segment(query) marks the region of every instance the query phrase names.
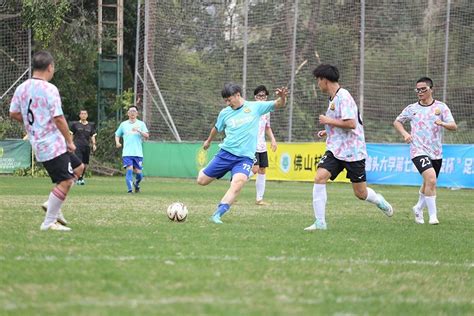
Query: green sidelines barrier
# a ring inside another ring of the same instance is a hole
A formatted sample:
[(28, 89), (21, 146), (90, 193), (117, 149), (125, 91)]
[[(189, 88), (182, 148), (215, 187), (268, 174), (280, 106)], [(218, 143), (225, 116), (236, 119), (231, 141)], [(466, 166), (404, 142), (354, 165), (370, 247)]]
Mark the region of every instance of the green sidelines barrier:
[(175, 177), (182, 178), (193, 178), (197, 177), (199, 170), (205, 167), (214, 156), (219, 149), (217, 142), (211, 145), (207, 151), (202, 148), (202, 142), (196, 143), (189, 143), (185, 142), (179, 143), (155, 142), (145, 142), (143, 145), (144, 156), (143, 167), (143, 172), (145, 176)]
[(13, 173), (16, 169), (21, 168), (27, 168), (31, 167), (31, 146), (29, 141), (21, 140), (5, 140), (0, 142), (0, 173)]

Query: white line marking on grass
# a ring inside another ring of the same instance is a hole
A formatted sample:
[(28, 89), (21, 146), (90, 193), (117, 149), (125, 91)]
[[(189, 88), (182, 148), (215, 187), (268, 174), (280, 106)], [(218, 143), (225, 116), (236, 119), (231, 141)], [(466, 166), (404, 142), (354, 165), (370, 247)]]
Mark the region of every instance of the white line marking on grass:
[[(101, 300), (96, 298), (87, 298), (60, 302), (28, 303), (21, 303), (7, 302), (2, 306), (3, 310), (15, 310), (31, 308), (40, 309), (70, 308), (79, 306), (84, 307), (108, 307), (112, 308), (119, 307), (128, 307), (135, 308), (139, 306), (156, 306), (184, 304), (239, 305), (253, 305), (252, 298), (245, 297), (237, 299), (224, 299), (217, 297), (210, 296), (192, 297), (181, 296), (183, 297), (162, 297), (155, 299), (133, 299), (121, 297)], [(420, 297), (407, 297), (399, 296), (387, 298), (381, 297), (338, 296), (330, 295), (326, 295), (318, 298), (310, 299), (304, 299), (284, 296), (276, 299), (283, 303), (290, 304), (319, 305), (329, 303), (343, 304), (352, 303), (358, 304), (367, 303), (398, 304), (421, 304), (436, 305), (453, 304), (457, 305), (462, 304), (474, 304), (474, 300), (454, 297), (432, 300)]]
[(384, 265), (409, 265), (432, 266), (457, 267), (470, 268), (474, 268), (474, 262), (457, 263), (434, 261), (405, 260), (390, 260), (386, 259), (382, 260), (355, 259), (351, 258), (347, 259), (333, 259), (313, 257), (296, 257), (276, 256), (274, 257), (270, 256), (266, 258), (270, 261), (313, 261), (323, 263), (344, 264), (367, 265), (371, 264)]
[[(50, 262), (53, 261), (138, 261), (154, 261), (173, 262), (183, 260), (199, 260), (222, 261), (239, 261), (247, 259), (234, 256), (230, 256), (226, 255), (222, 256), (191, 255), (183, 256), (144, 256), (140, 255), (136, 256), (59, 256), (50, 255), (41, 257), (19, 256), (8, 258), (4, 256), (0, 256), (0, 261)], [(458, 263), (452, 262), (431, 261), (415, 260), (391, 260), (387, 259), (381, 260), (376, 260), (352, 258), (346, 259), (336, 259), (316, 257), (276, 256), (266, 256), (267, 261), (284, 262), (307, 261), (325, 264), (360, 265), (392, 265), (397, 266), (401, 265), (424, 266), (453, 267), (458, 267), (470, 269), (474, 267), (474, 262), (469, 262)], [(249, 258), (254, 260), (254, 257)]]

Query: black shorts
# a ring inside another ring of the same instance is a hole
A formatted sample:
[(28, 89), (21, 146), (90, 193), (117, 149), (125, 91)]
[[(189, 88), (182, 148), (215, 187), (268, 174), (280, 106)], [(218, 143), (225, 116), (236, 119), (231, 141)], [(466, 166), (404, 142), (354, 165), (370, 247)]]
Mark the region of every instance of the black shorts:
[(74, 178), (74, 174), (73, 170), (82, 164), (82, 163), (79, 159), (74, 153), (67, 152), (57, 157), (42, 163), (46, 169), (53, 183), (59, 183), (65, 180), (69, 179)]
[(419, 172), (421, 174), (426, 170), (432, 168), (434, 168), (436, 175), (437, 178), (439, 174), (442, 164), (442, 159), (440, 159), (434, 160), (425, 155), (421, 155), (423, 156), (418, 156), (412, 159), (412, 161)]
[(366, 182), (365, 159), (357, 161), (351, 162), (347, 162), (336, 158), (331, 151), (326, 151), (322, 158), (320, 160), (318, 167), (324, 168), (330, 172), (331, 176), (330, 180), (334, 180), (344, 168), (347, 170), (347, 174), (346, 178), (350, 179), (351, 182), (354, 183)]
[(85, 164), (89, 164), (90, 150), (90, 146), (76, 146), (76, 150), (75, 153), (78, 158)]
[(260, 154), (258, 151), (255, 155), (255, 158), (254, 165), (257, 165), (262, 168), (267, 168), (269, 165), (267, 152), (261, 152)]

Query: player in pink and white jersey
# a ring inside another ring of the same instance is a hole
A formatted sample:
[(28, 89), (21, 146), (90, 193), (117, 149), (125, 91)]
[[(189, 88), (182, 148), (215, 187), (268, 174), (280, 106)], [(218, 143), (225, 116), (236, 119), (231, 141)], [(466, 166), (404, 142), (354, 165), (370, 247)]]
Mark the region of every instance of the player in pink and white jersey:
[[(270, 112), (260, 117), (258, 134), (257, 139), (257, 147), (255, 155), (255, 162), (252, 168), (252, 174), (256, 174), (256, 205), (268, 205), (268, 203), (263, 200), (266, 184), (266, 169), (269, 165), (266, 140), (266, 136), (269, 137), (271, 144), (271, 149), (275, 152), (277, 148), (277, 144), (270, 125)], [(264, 85), (260, 85), (254, 89), (254, 96), (256, 101), (266, 101), (269, 94), (268, 90)]]
[(319, 115), (319, 123), (325, 125), (325, 130), (321, 130), (317, 134), (319, 138), (327, 136), (326, 145), (326, 152), (319, 162), (313, 186), (313, 208), (316, 220), (313, 224), (305, 229), (306, 231), (323, 230), (327, 229), (325, 217), (325, 210), (327, 198), (326, 184), (329, 179), (334, 180), (343, 169), (347, 169), (347, 177), (351, 182), (355, 196), (376, 205), (386, 215), (390, 217), (393, 215), (393, 208), (384, 198), (381, 194), (377, 194), (373, 189), (366, 187), (365, 157), (367, 157), (363, 126), (356, 103), (348, 91), (339, 85), (339, 71), (334, 65), (322, 64), (312, 71), (321, 91), (329, 95), (329, 105), (325, 115)]
[(67, 231), (71, 229), (58, 223), (67, 224), (61, 212), (61, 207), (73, 183), (76, 176), (82, 174), (83, 164), (73, 153), (76, 148), (70, 135), (68, 125), (63, 114), (60, 97), (57, 87), (48, 82), (54, 77), (54, 59), (48, 51), (39, 51), (32, 57), (32, 78), (27, 80), (16, 89), (10, 105), (10, 117), (24, 124), (29, 140), (36, 155), (36, 159), (43, 164), (52, 180), (56, 185), (50, 193), (48, 201), (44, 204), (47, 209), (45, 218), (40, 228), (42, 230), (54, 230)]
[[(413, 208), (416, 223), (420, 224), (424, 224), (423, 211), (425, 205), (428, 209), (429, 217), (429, 223), (435, 225), (440, 223), (437, 217), (436, 198), (436, 184), (442, 163), (442, 147), (443, 129), (445, 128), (452, 131), (456, 130), (457, 126), (449, 108), (447, 105), (433, 98), (433, 81), (427, 77), (422, 77), (416, 83), (415, 91), (418, 97), (418, 102), (408, 105), (394, 121), (394, 127), (403, 137), (406, 143), (410, 143), (410, 157), (423, 178), (423, 183), (420, 189), (418, 202)], [(410, 121), (411, 133), (407, 132), (402, 124)]]

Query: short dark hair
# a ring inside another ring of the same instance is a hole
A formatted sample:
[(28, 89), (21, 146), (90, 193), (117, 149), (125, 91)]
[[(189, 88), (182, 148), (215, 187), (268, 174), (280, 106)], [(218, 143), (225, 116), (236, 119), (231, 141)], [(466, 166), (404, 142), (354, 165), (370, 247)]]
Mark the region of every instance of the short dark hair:
[(321, 64), (313, 70), (313, 74), (315, 78), (324, 78), (332, 82), (338, 82), (339, 78), (339, 72), (336, 66), (328, 64)]
[(47, 51), (38, 51), (33, 55), (32, 62), (32, 69), (33, 71), (37, 70), (39, 71), (43, 71), (47, 70), (48, 66), (54, 63), (54, 60), (51, 54)]
[(269, 95), (269, 93), (267, 89), (264, 85), (260, 85), (256, 87), (254, 91), (254, 96), (255, 96), (259, 93), (263, 91), (264, 91), (267, 96)]
[(421, 83), (419, 82), (423, 82), (426, 83), (431, 89), (433, 86), (433, 82), (431, 78), (427, 77), (421, 77), (421, 78), (417, 80), (416, 84)]
[(85, 109), (80, 109), (79, 113), (84, 112), (88, 113), (89, 112)]
[(239, 94), (242, 95), (242, 88), (238, 85), (234, 83), (230, 82), (232, 83), (226, 83), (223, 88), (221, 93), (223, 98), (227, 98), (237, 93), (241, 93)]
[(127, 111), (133, 108), (136, 108), (134, 109), (138, 111), (138, 107), (134, 105), (133, 105), (129, 106), (129, 107)]

